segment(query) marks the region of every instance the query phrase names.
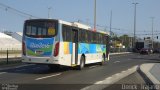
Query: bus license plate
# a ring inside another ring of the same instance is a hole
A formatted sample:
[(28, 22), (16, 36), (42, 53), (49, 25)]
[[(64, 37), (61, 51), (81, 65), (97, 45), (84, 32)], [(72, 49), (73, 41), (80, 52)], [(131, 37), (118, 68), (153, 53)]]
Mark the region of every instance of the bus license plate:
[(44, 51), (38, 50), (34, 53), (41, 55), (45, 52), (42, 52)]

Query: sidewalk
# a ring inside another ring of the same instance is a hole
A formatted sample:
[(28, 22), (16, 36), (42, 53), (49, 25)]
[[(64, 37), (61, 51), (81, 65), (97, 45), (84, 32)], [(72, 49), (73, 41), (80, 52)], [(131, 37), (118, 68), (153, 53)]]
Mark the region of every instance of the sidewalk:
[(160, 63), (151, 63), (147, 64), (142, 64), (140, 67), (140, 71), (144, 74), (146, 78), (148, 78), (151, 83), (156, 85), (159, 84), (160, 86)]

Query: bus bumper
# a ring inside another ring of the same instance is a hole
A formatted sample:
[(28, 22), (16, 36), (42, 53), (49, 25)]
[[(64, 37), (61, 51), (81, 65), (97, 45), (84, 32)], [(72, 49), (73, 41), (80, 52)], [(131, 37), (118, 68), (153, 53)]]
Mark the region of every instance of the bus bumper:
[(22, 62), (27, 63), (31, 63), (44, 64), (60, 64), (58, 62), (58, 58), (50, 57), (36, 57), (26, 56), (22, 56)]

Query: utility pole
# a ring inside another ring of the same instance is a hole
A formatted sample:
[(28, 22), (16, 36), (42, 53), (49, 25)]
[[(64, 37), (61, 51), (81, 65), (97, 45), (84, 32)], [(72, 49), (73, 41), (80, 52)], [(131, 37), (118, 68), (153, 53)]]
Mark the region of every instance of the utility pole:
[(94, 31), (96, 31), (96, 0), (94, 2)]
[(111, 38), (111, 34), (112, 24), (112, 11), (111, 9), (110, 18), (110, 36)]
[(48, 10), (48, 19), (52, 19), (50, 17), (50, 13), (51, 7), (49, 7)]
[(154, 43), (153, 33), (154, 25), (153, 27), (154, 21), (154, 17), (151, 17), (152, 21), (152, 50), (153, 48), (153, 43), (154, 45), (153, 41)]
[(136, 5), (139, 3), (131, 3), (134, 4), (134, 9), (135, 7), (134, 12), (134, 34), (133, 47), (135, 48), (136, 36)]

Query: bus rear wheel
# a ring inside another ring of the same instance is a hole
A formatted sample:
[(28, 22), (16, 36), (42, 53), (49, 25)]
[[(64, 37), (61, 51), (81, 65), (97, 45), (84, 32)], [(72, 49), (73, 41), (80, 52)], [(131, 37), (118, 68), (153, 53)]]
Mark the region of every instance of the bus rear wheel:
[(85, 64), (85, 60), (84, 56), (82, 56), (80, 61), (80, 65), (78, 66), (78, 70), (82, 70), (84, 68)]

